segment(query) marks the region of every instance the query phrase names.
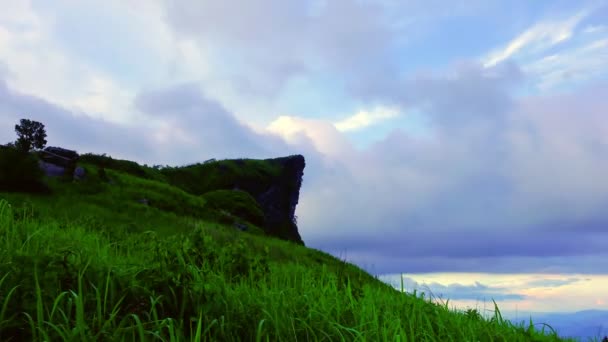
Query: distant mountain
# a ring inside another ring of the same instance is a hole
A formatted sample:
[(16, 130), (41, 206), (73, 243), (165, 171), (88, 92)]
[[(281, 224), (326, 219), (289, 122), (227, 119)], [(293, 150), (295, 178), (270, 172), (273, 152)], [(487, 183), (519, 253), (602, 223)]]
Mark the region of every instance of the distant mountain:
[(608, 310), (586, 310), (572, 313), (532, 313), (525, 316), (521, 314), (517, 315), (517, 319), (515, 319), (515, 313), (503, 313), (504, 317), (509, 319), (514, 323), (518, 324), (522, 322), (527, 325), (531, 314), (535, 328), (542, 329), (541, 323), (549, 324), (552, 328), (556, 330), (559, 336), (564, 337), (572, 337), (580, 339), (582, 341), (588, 341), (588, 339), (597, 337), (599, 342), (604, 336), (608, 336)]

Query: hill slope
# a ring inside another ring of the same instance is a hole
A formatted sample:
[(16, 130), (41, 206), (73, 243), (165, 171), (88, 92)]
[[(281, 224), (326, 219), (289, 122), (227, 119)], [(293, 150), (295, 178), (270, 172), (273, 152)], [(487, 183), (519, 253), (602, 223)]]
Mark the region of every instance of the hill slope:
[[(484, 319), (474, 310), (455, 312), (415, 295), (403, 294), (354, 266), (323, 252), (269, 236), (265, 230), (251, 222), (261, 217), (249, 197), (228, 198), (236, 208), (246, 208), (244, 218), (210, 204), (214, 197), (227, 198), (221, 193), (199, 196), (203, 188), (193, 189), (176, 170), (164, 171), (140, 166), (128, 171), (117, 167), (104, 169), (104, 175), (98, 178), (95, 164), (83, 157), (81, 164), (88, 170), (88, 178), (78, 182), (47, 179), (50, 194), (0, 193), (0, 341), (45, 340), (106, 341), (133, 340), (186, 341), (507, 341), (561, 341), (556, 335), (544, 335), (530, 327), (515, 327), (497, 313), (490, 319)], [(245, 161), (270, 170), (274, 167), (261, 161)], [(235, 222), (247, 225), (246, 232), (235, 228)]]

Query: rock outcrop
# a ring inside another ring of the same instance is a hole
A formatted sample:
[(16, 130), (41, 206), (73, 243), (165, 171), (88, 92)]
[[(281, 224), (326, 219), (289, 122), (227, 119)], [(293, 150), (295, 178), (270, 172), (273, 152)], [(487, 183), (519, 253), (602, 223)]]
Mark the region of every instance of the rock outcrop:
[(75, 174), (76, 166), (79, 156), (77, 152), (59, 147), (47, 147), (42, 151), (40, 153), (40, 166), (44, 171), (47, 176), (52, 176), (52, 177), (65, 175), (75, 177), (80, 177), (84, 178), (84, 170), (79, 170), (78, 175)]
[(295, 156), (266, 160), (271, 163), (278, 163), (281, 168), (281, 173), (265, 191), (252, 194), (256, 199), (264, 211), (266, 221), (265, 224), (271, 234), (297, 243), (304, 244), (298, 231), (297, 223), (295, 217), (295, 212), (299, 199), (299, 194), (302, 183), (303, 173), (305, 166), (305, 161), (304, 157), (300, 155)]
[(266, 234), (304, 245), (298, 230), (295, 213), (299, 198), (299, 194), (302, 183), (303, 171), (305, 167), (305, 159), (301, 154), (286, 157), (262, 160), (248, 159), (240, 159), (213, 161), (177, 168), (166, 168), (161, 171), (172, 185), (179, 187), (192, 194), (200, 195), (217, 190), (242, 190), (250, 194), (258, 203), (264, 214), (264, 222), (262, 227)]

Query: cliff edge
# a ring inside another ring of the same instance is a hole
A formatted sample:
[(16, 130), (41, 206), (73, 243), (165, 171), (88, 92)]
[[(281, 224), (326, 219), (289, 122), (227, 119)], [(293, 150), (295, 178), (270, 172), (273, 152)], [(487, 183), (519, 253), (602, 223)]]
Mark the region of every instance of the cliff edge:
[(262, 228), (269, 235), (304, 245), (298, 230), (295, 213), (305, 167), (305, 158), (301, 155), (293, 155), (285, 157), (261, 160), (253, 159), (231, 159), (218, 161), (210, 160), (206, 162), (175, 168), (165, 168), (161, 170), (169, 183), (193, 194), (200, 195), (217, 190), (242, 190), (250, 194), (258, 203), (264, 214), (264, 223)]

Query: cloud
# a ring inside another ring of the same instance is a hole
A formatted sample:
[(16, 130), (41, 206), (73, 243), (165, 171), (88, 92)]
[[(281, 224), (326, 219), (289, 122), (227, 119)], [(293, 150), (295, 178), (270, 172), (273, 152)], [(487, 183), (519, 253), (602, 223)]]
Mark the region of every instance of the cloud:
[(608, 27), (608, 26), (604, 25), (588, 25), (583, 31), (584, 33), (589, 34), (593, 34), (601, 32), (604, 32)]
[(290, 147), (280, 138), (272, 134), (257, 132), (239, 121), (218, 102), (207, 97), (196, 83), (186, 83), (160, 89), (147, 91), (138, 94), (134, 102), (136, 108), (161, 126), (164, 133), (158, 136), (160, 147), (169, 140), (176, 139), (180, 143), (167, 145), (167, 153), (175, 156), (173, 160), (183, 163), (215, 157), (228, 158), (271, 158), (279, 155), (301, 153)]
[(299, 73), (328, 68), (344, 72), (354, 66), (361, 66), (377, 58), (386, 52), (392, 32), (389, 22), (385, 21), (385, 12), (380, 4), (346, 1), (316, 2), (289, 2), (273, 0), (247, 2), (224, 1), (220, 4), (212, 1), (182, 2), (164, 2), (168, 21), (179, 35), (193, 39), (203, 51), (213, 50), (212, 62), (222, 74), (226, 72), (226, 61), (230, 61), (231, 77), (234, 87), (257, 96), (275, 96), (291, 77)]
[(369, 111), (363, 110), (359, 111), (354, 115), (346, 118), (334, 124), (339, 131), (353, 131), (362, 129), (373, 125), (379, 122), (393, 118), (399, 115), (399, 110), (393, 108), (379, 107)]
[[(424, 39), (424, 33), (434, 27), (441, 18), (474, 13), (481, 7), (488, 6), (482, 1), (469, 1), (466, 5), (455, 4), (446, 10), (439, 1), (411, 1), (405, 2), (383, 1), (305, 1), (255, 0), (244, 4), (234, 0), (217, 2), (204, 0), (192, 2), (163, 1), (166, 21), (178, 41), (189, 41), (204, 57), (202, 68), (209, 71), (204, 76), (205, 82), (211, 85), (210, 94), (221, 100), (241, 117), (248, 116), (264, 117), (264, 125), (286, 111), (303, 116), (309, 113), (293, 113), (293, 107), (285, 108), (283, 101), (297, 102), (303, 94), (290, 94), (292, 87), (302, 81), (311, 81), (314, 88), (305, 91), (317, 91), (323, 100), (317, 107), (331, 105), (334, 96), (341, 92), (347, 93), (348, 101), (373, 100), (387, 92), (394, 93), (399, 91), (404, 49), (411, 41)], [(329, 81), (331, 85), (331, 94), (323, 92)]]
[(505, 46), (494, 50), (482, 58), (484, 67), (491, 67), (510, 59), (517, 60), (527, 78), (527, 82), (536, 90), (545, 93), (566, 88), (572, 88), (583, 83), (605, 78), (608, 64), (607, 54), (608, 44), (608, 35), (603, 26), (595, 23), (605, 21), (601, 4), (596, 2), (580, 10), (575, 14), (569, 17), (560, 19), (547, 19), (537, 23), (515, 38)]
[(476, 280), (473, 285), (466, 285), (458, 283), (443, 284), (439, 282), (424, 283), (419, 283), (410, 277), (404, 276), (400, 277), (392, 276), (385, 276), (381, 279), (398, 289), (401, 290), (401, 280), (403, 280), (404, 290), (408, 293), (412, 293), (415, 289), (417, 293), (424, 292), (428, 296), (436, 299), (463, 300), (520, 300), (527, 299), (526, 295), (518, 293), (505, 287), (484, 285)]
[(481, 128), (485, 130), (489, 127), (474, 127), (479, 124), (492, 125), (499, 129), (503, 126), (505, 116), (510, 110), (513, 102), (511, 94), (517, 85), (521, 83), (523, 76), (517, 64), (507, 63), (488, 69), (481, 68), (478, 64), (469, 62), (462, 62), (453, 66), (448, 70), (438, 74), (419, 74), (403, 83), (401, 102), (406, 105), (417, 106), (432, 119), (433, 129), (440, 130), (448, 129), (452, 132)]
[(353, 147), (346, 137), (341, 134), (332, 124), (324, 120), (309, 119), (291, 116), (280, 116), (267, 127), (269, 131), (281, 137), (292, 144), (308, 144), (313, 146), (318, 151), (331, 158), (342, 159), (348, 159), (355, 153)]
[(58, 24), (51, 17), (39, 12), (29, 1), (16, 0), (3, 10), (10, 15), (0, 15), (0, 59), (7, 70), (4, 80), (14, 89), (40, 97), (61, 105), (63, 107), (75, 112), (84, 112), (93, 117), (99, 117), (103, 115), (105, 119), (117, 122), (129, 121), (128, 103), (130, 102), (131, 90), (120, 85), (107, 73), (83, 59), (73, 56), (52, 36)]
[(570, 17), (562, 20), (555, 20), (545, 21), (535, 24), (515, 38), (504, 47), (491, 52), (485, 59), (484, 63), (484, 67), (491, 67), (513, 56), (541, 51), (563, 42), (571, 38), (577, 25), (590, 14), (590, 10), (583, 10)]
[(345, 250), (358, 264), (371, 263), (382, 266), (382, 271), (414, 270), (418, 271), (475, 270), (492, 272), (549, 270), (578, 271), (584, 261), (586, 272), (599, 272), (608, 238), (600, 232), (608, 223), (603, 210), (608, 203), (608, 188), (594, 181), (602, 177), (599, 173), (607, 169), (608, 142), (602, 115), (607, 107), (606, 98), (599, 95), (608, 90), (600, 83), (567, 95), (514, 99), (509, 94), (519, 77), (516, 66), (503, 68), (493, 69), (458, 67), (446, 75), (428, 75), (418, 81), (414, 99), (420, 99), (420, 110), (432, 118), (431, 137), (422, 139), (414, 138), (398, 129), (368, 148), (340, 158), (340, 173), (328, 173), (305, 185), (298, 210), (301, 232), (308, 245), (337, 253)]
[(577, 46), (556, 54), (551, 55), (530, 63), (525, 66), (525, 71), (536, 78), (539, 89), (545, 90), (554, 88), (565, 83), (570, 84), (574, 84), (596, 78), (600, 78), (607, 74), (606, 69), (608, 65), (608, 36), (604, 39), (598, 39), (588, 42), (582, 43)]
[(543, 279), (531, 281), (527, 283), (527, 286), (532, 287), (558, 287), (565, 286), (581, 281), (583, 281), (583, 279), (572, 277), (574, 278), (560, 279)]
[[(44, 123), (47, 134), (48, 146), (60, 146), (71, 149), (75, 149), (81, 153), (91, 152), (100, 153), (107, 153), (118, 158), (135, 157), (136, 160), (149, 162), (154, 156), (154, 151), (145, 138), (146, 125), (131, 127), (113, 123), (83, 115), (78, 115), (58, 105), (33, 95), (25, 94), (10, 88), (5, 82), (0, 81), (0, 115), (2, 127), (13, 127), (23, 117)], [(3, 143), (13, 141), (17, 138), (8, 129), (0, 132), (0, 138)]]

